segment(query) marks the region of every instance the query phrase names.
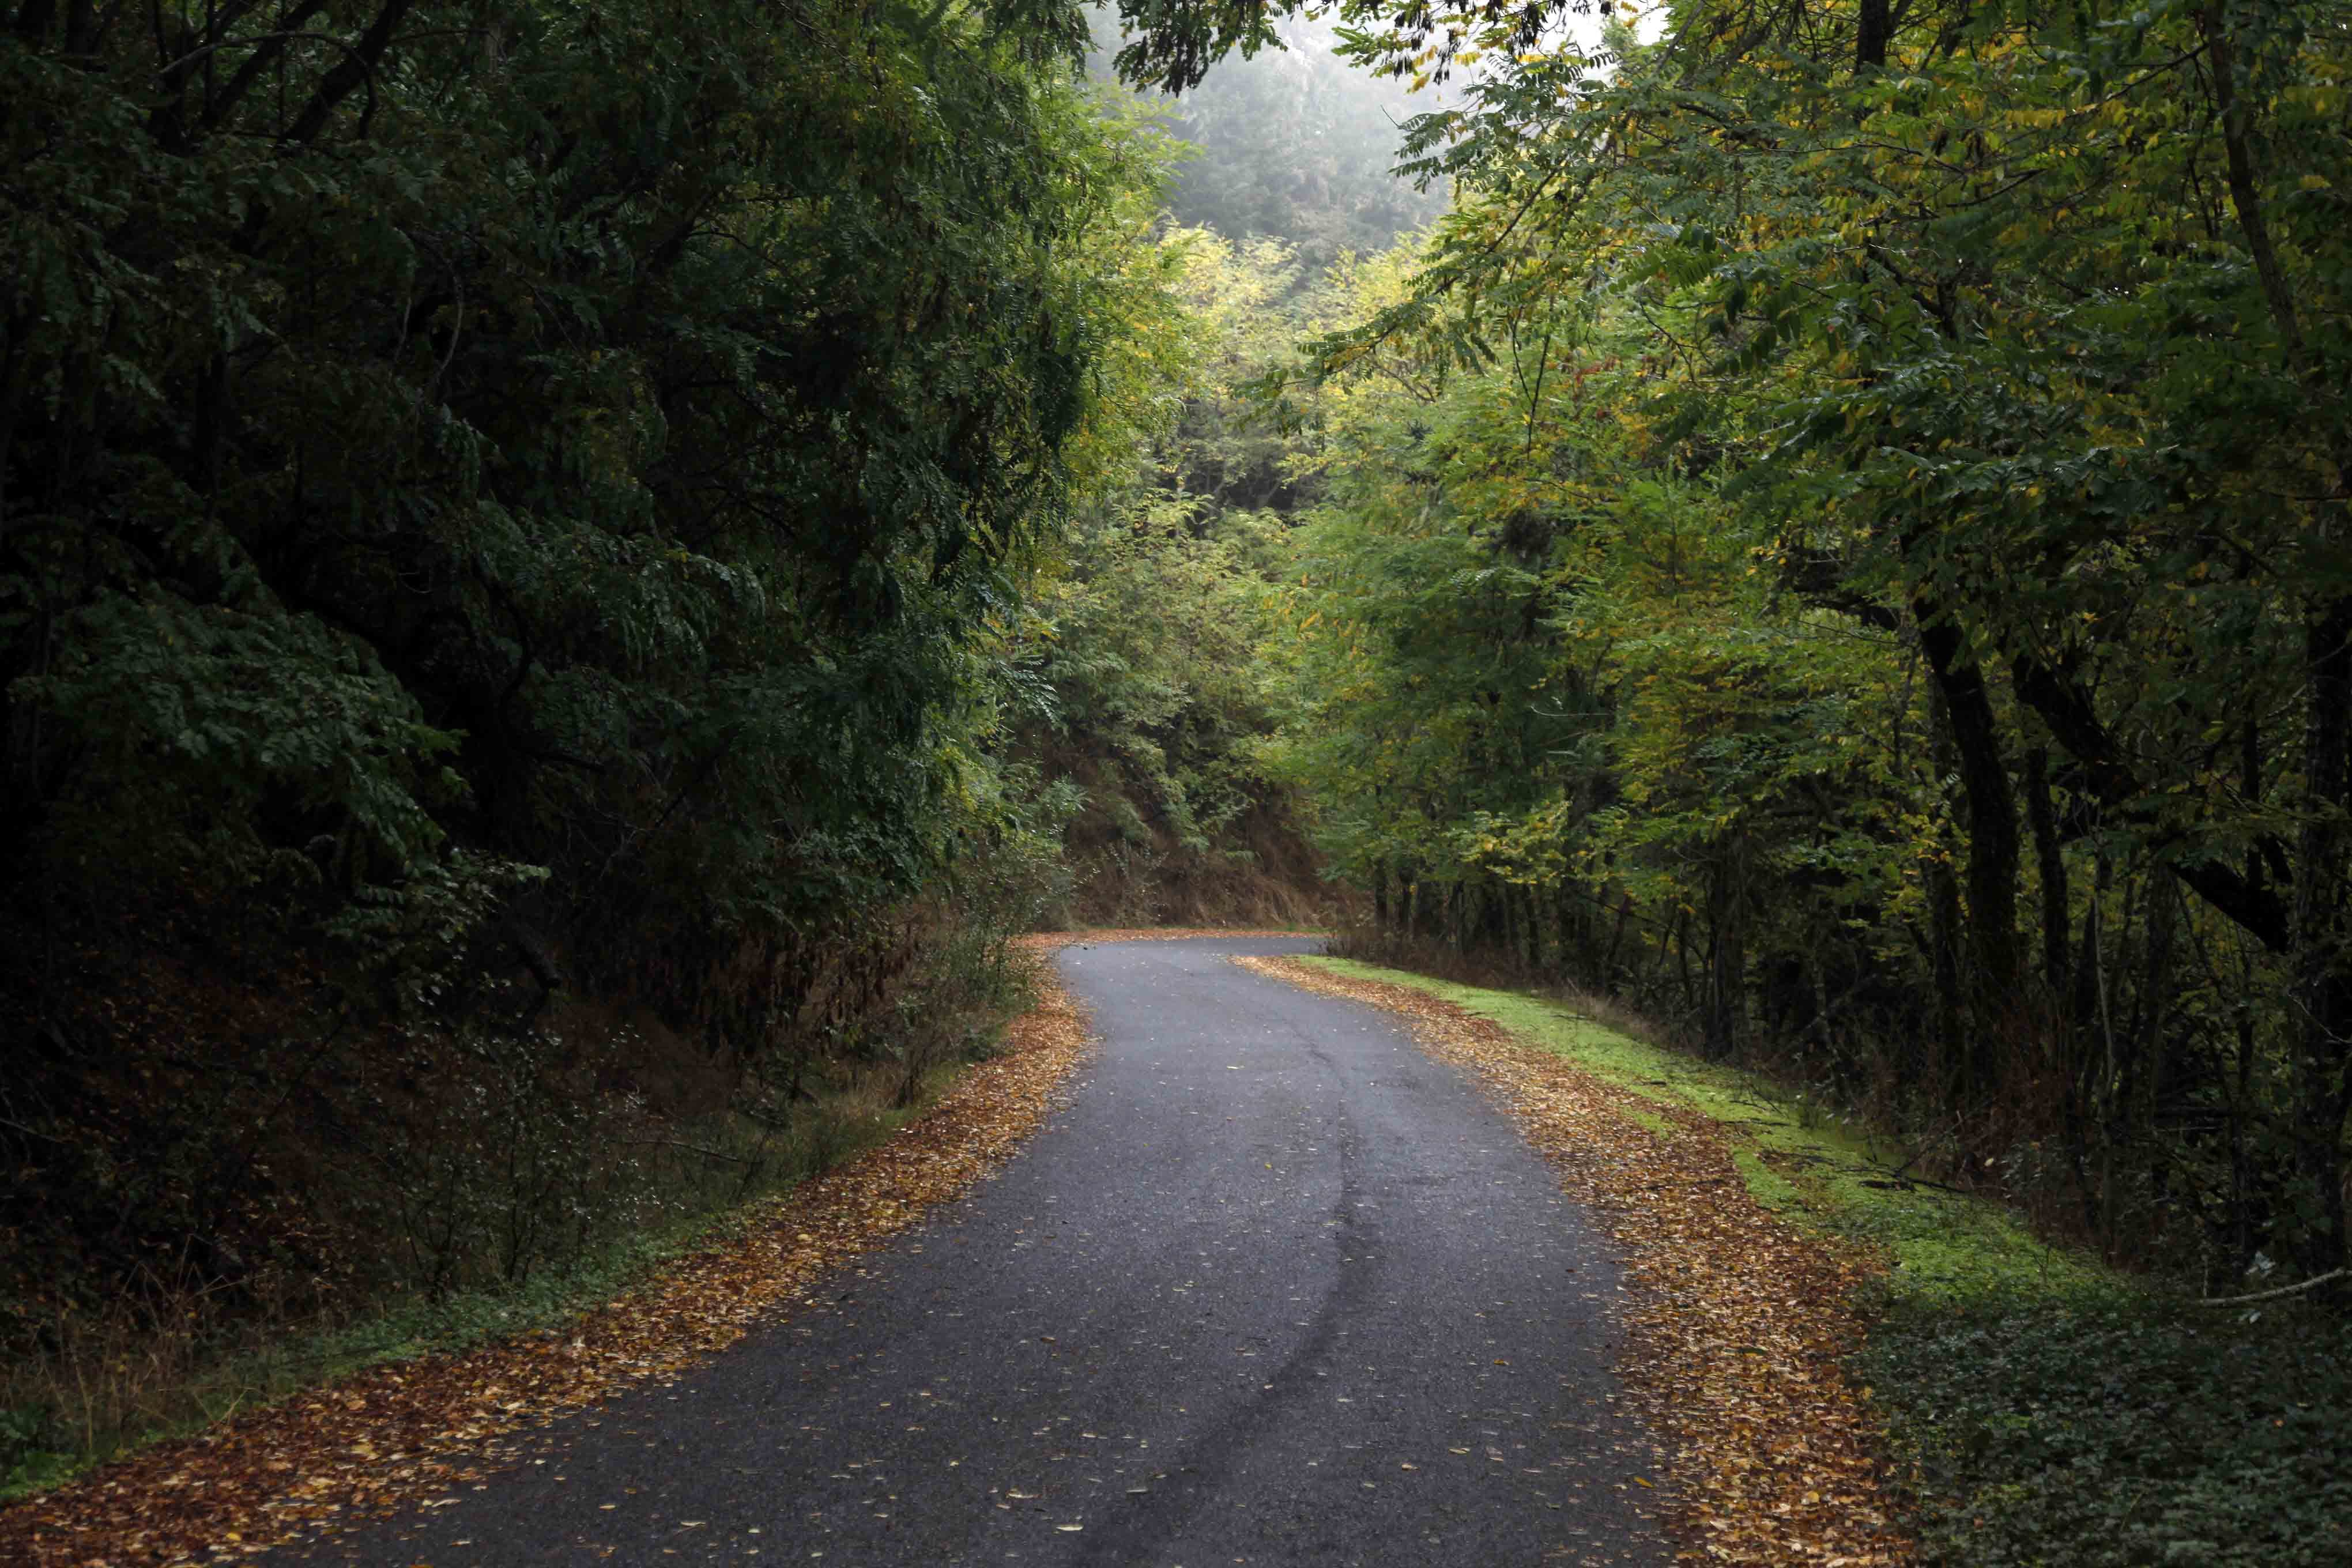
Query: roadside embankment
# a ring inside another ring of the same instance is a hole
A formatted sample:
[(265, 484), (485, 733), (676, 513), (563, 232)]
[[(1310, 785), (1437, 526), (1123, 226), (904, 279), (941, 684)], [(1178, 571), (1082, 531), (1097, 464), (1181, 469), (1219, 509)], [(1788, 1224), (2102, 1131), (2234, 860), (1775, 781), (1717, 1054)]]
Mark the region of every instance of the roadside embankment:
[(1629, 1275), (1645, 1288), (1624, 1366), (1675, 1447), (1673, 1503), (1690, 1547), (1705, 1560), (1759, 1563), (1921, 1562), (1972, 1568), (2037, 1562), (2083, 1564), (2314, 1565), (2352, 1561), (2352, 1477), (2340, 1463), (2352, 1435), (2352, 1386), (2344, 1325), (2290, 1298), (2229, 1308), (2199, 1303), (2040, 1240), (2000, 1204), (1907, 1177), (1902, 1152), (1759, 1079), (1630, 1038), (1557, 1002), (1324, 958), (1247, 963), (1263, 971), (1411, 1015), (1431, 1051), (1475, 1071), (1627, 1250)]

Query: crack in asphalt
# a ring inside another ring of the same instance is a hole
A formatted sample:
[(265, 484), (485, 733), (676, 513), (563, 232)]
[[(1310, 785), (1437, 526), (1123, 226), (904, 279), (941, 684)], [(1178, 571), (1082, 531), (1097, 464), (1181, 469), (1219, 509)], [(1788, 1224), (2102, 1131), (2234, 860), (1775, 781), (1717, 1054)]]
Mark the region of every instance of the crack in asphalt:
[[(1318, 1371), (1327, 1377), (1343, 1316), (1360, 1309), (1366, 1300), (1372, 1269), (1343, 1243), (1333, 1284), (1322, 1295), (1304, 1337), (1248, 1404), (1187, 1445), (1183, 1452), (1196, 1460), (1181, 1468), (1192, 1477), (1183, 1492), (1150, 1494), (1181, 1500), (1155, 1510), (1148, 1500), (1089, 1542), (1076, 1562), (1088, 1567), (1144, 1562), (1151, 1543), (1176, 1538), (1187, 1523), (1225, 1489), (1236, 1462), (1316, 1387)], [(1352, 1118), (1342, 1109), (1336, 1144), (1341, 1175), (1339, 1194), (1329, 1209), (1333, 1223), (1352, 1237), (1357, 1234), (1357, 1139)], [(1310, 1047), (1310, 1053), (1330, 1068), (1329, 1058)]]

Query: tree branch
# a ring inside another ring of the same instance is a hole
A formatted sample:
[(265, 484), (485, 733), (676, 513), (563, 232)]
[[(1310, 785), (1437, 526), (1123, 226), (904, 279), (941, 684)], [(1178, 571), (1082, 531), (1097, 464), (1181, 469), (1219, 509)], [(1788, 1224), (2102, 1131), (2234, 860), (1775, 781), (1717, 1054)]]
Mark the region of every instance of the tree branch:
[(2352, 1268), (2338, 1268), (2294, 1284), (2236, 1297), (2198, 1299), (2195, 1304), (2204, 1307), (2229, 1307), (2277, 1299), (2312, 1289), (2352, 1274)]
[[(2066, 674), (2040, 660), (2021, 656), (2012, 662), (2014, 688), (2019, 697), (2036, 711), (2076, 765), (2076, 779), (2103, 806), (2125, 807), (2142, 795), (2142, 786), (2080, 686)], [(2285, 952), (2293, 942), (2288, 907), (2275, 891), (2218, 860), (2173, 867), (2181, 880), (2212, 906), (2276, 952)]]
[(366, 82), (373, 91), (374, 68), (391, 45), (393, 36), (413, 5), (413, 0), (386, 0), (373, 24), (331, 72), (323, 79), (285, 139), (294, 145), (307, 145), (322, 132), (334, 110), (352, 91)]

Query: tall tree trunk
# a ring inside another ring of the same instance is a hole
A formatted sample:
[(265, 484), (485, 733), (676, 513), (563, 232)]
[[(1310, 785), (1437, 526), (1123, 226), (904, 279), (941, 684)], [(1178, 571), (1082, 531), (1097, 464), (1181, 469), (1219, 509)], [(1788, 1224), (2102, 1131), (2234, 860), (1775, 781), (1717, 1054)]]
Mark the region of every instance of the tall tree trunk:
[(1860, 0), (1857, 15), (1856, 51), (1856, 76), (1884, 67), (1893, 33), (1892, 0)]
[(2024, 773), (2028, 814), (2034, 842), (2041, 889), (2043, 978), (2053, 1011), (2063, 1016), (2068, 998), (2071, 902), (2067, 874), (2048, 781), (2046, 748), (2035, 747), (2027, 753)]
[(1939, 1096), (1950, 1091), (1951, 1065), (1965, 1050), (1966, 1011), (1961, 986), (1959, 953), (1962, 917), (1958, 882), (1948, 861), (1939, 857), (1927, 862), (1925, 876), (1928, 924), (1928, 945), (1934, 992), (1933, 1024), (1929, 1033), (1934, 1044), (1934, 1068), (1941, 1080), (1936, 1085)]
[(2021, 850), (2015, 802), (2003, 756), (1999, 723), (1980, 667), (1964, 655), (1958, 630), (1923, 600), (1918, 606), (1921, 642), (1933, 677), (1936, 715), (1952, 747), (1967, 810), (1969, 855), (1966, 872), (1969, 1007), (1965, 1048), (1958, 1064), (1962, 1096), (1976, 1099), (1992, 1091), (1998, 1040), (2013, 1024), (2021, 997), (2016, 895)]
[(2093, 891), (2083, 927), (2080, 951), (2074, 968), (2077, 986), (2074, 1015), (2082, 1023), (2074, 1037), (2078, 1049), (2069, 1074), (2069, 1121), (2074, 1158), (2089, 1226), (2094, 1233), (2102, 1233), (2104, 1184), (2090, 1178), (2090, 1161), (2104, 1144), (2106, 1131), (2100, 1115), (2105, 1094), (2105, 1072), (2109, 1055), (2107, 1047), (2105, 914), (2113, 878), (2113, 858), (2103, 849), (2097, 855)]
[(1689, 965), (1689, 916), (1686, 910), (1678, 912), (1674, 931), (1675, 952), (1680, 984), (1683, 1008), (1685, 1016), (1697, 1011), (1696, 994), (1692, 981)]
[(1745, 843), (1737, 837), (1718, 845), (1710, 868), (1708, 888), (1708, 949), (1706, 973), (1703, 1024), (1706, 1054), (1717, 1059), (1734, 1056), (1741, 1046), (1745, 1014), (1745, 970), (1744, 918), (1746, 896)]
[(1593, 978), (1597, 987), (1604, 991), (1613, 989), (1622, 944), (1635, 906), (1630, 892), (1625, 892), (1621, 895), (1621, 900), (1612, 927), (1608, 945)]

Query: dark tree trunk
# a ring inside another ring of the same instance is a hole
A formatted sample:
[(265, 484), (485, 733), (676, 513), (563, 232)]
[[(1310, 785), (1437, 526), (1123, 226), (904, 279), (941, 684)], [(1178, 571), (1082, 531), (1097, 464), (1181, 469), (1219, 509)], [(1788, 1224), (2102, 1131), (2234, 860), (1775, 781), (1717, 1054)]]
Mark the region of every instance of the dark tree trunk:
[(2125, 1047), (2121, 1081), (2117, 1087), (2118, 1121), (2126, 1137), (2152, 1133), (2163, 1072), (2162, 1054), (2179, 892), (2168, 871), (2158, 866), (2150, 872), (2146, 966), (2135, 1005), (2131, 1036)]
[(1882, 68), (1885, 64), (1893, 32), (1892, 0), (1861, 0), (1857, 16), (1856, 75)]
[(1633, 901), (1630, 892), (1622, 894), (1606, 952), (1601, 957), (1594, 980), (1597, 986), (1604, 990), (1614, 987), (1622, 943), (1633, 910)]
[(1963, 1097), (1975, 1098), (1991, 1092), (1999, 1033), (2011, 1026), (2018, 1007), (2021, 968), (2017, 936), (2016, 891), (2021, 849), (2014, 798), (2003, 757), (1998, 720), (1979, 666), (1965, 657), (1958, 630), (1923, 602), (1918, 607), (1922, 645), (1934, 678), (1937, 716), (1953, 750), (1967, 810), (1969, 854), (1966, 870), (1968, 982), (1972, 1001), (1964, 1050), (1958, 1063)]
[(1745, 1016), (1745, 962), (1744, 921), (1746, 896), (1744, 844), (1737, 840), (1719, 846), (1710, 868), (1708, 890), (1708, 947), (1705, 983), (1703, 1022), (1705, 1051), (1720, 1059), (1735, 1055), (1741, 1046)]
[[(1954, 1091), (1958, 1063), (1966, 1056), (1967, 1011), (1963, 985), (1962, 945), (1965, 925), (1958, 880), (1951, 858), (1939, 855), (1929, 860), (1925, 870), (1930, 964), (1935, 994), (1933, 1040), (1937, 1094), (1948, 1100)], [(1958, 762), (1942, 698), (1931, 685), (1929, 695), (1928, 751), (1934, 775), (1938, 781), (1958, 774)]]
[(2029, 818), (2034, 840), (2041, 887), (2043, 979), (2053, 1008), (2063, 1011), (2068, 999), (2071, 902), (2067, 874), (2047, 776), (2047, 750), (2037, 746), (2027, 753), (2024, 774)]

